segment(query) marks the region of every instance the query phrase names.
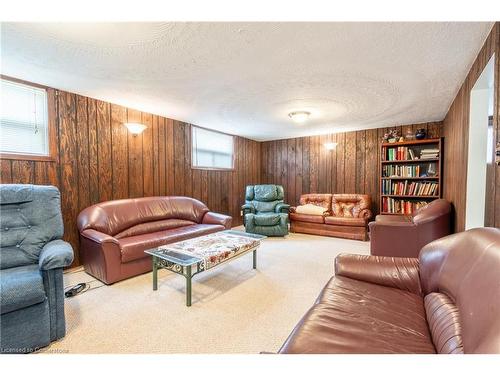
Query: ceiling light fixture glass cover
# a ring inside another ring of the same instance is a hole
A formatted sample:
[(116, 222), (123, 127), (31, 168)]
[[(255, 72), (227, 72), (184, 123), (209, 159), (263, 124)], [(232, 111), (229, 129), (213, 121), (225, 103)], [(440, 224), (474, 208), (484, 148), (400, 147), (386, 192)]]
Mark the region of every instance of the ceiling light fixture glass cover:
[(296, 111), (288, 114), (288, 115), (292, 120), (293, 121), (297, 123), (302, 123), (306, 121), (310, 115), (312, 113), (305, 111)]
[(129, 132), (135, 136), (142, 133), (147, 127), (146, 125), (138, 123), (125, 123), (124, 125), (126, 126)]

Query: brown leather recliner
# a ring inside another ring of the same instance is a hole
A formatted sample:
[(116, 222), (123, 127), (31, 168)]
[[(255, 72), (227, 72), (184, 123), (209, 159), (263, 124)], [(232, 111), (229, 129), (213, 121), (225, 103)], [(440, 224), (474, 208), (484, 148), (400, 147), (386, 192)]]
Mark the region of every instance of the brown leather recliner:
[(451, 204), (447, 201), (443, 199), (438, 199), (431, 202), (427, 205), (417, 210), (411, 215), (407, 216), (385, 215), (377, 215), (375, 221), (369, 224), (371, 255), (405, 257), (417, 257), (422, 247), (434, 240), (451, 234)]
[(322, 216), (320, 215), (308, 215), (296, 213), (296, 207), (290, 208), (290, 231), (294, 232), (346, 238), (366, 241), (367, 237), (367, 229), (368, 221), (372, 216), (371, 209), (371, 200), (368, 195), (356, 194), (306, 194), (301, 196), (300, 202), (301, 206), (309, 203), (319, 206), (324, 207), (328, 212)]
[(159, 196), (109, 201), (100, 203), (84, 209), (78, 216), (77, 223), (80, 234), (80, 255), (85, 271), (105, 283), (109, 284), (150, 271), (152, 267), (151, 257), (143, 252), (155, 247), (231, 228), (232, 217), (210, 212), (206, 205), (195, 199), (187, 197), (169, 196)]
[(425, 246), (420, 253), (419, 259), (346, 254), (338, 256), (335, 261), (335, 276), (327, 284), (313, 306), (297, 325), (282, 347), (280, 353), (500, 353), (500, 228), (476, 228), (439, 239)]

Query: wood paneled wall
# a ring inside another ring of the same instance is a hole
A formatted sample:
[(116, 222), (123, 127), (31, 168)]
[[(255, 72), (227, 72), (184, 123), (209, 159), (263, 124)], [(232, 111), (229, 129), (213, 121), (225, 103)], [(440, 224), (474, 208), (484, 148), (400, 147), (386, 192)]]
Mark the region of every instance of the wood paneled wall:
[[(301, 194), (310, 193), (350, 193), (369, 194), (372, 199), (372, 209), (375, 214), (379, 212), (379, 164), (381, 140), (384, 133), (390, 129), (398, 129), (403, 136), (408, 128), (414, 132), (421, 127), (427, 129), (429, 137), (440, 137), (442, 133), (442, 122), (400, 126), (326, 135), (279, 140), (262, 143), (262, 182), (284, 185), (286, 203), (297, 205)], [(329, 142), (336, 142), (337, 146), (335, 150), (328, 151), (323, 145)]]
[[(465, 227), (466, 195), (466, 183), (468, 156), (470, 93), (476, 81), (494, 53), (496, 57), (495, 65), (494, 114), (493, 118), (494, 138), (500, 143), (500, 130), (498, 113), (500, 108), (499, 96), (500, 64), (500, 24), (496, 22), (450, 108), (444, 120), (444, 132), (445, 142), (444, 165), (445, 170), (444, 181), (444, 198), (452, 202), (455, 210), (455, 220), (454, 225), (455, 231), (463, 231)], [(500, 227), (500, 166), (489, 165), (488, 170), (487, 181), (487, 210), (486, 215), (487, 225)]]
[[(79, 265), (78, 246), (77, 215), (82, 209), (98, 202), (114, 199), (160, 195), (182, 195), (194, 197), (206, 203), (211, 210), (233, 216), (233, 225), (241, 224), (240, 207), (244, 200), (244, 191), (247, 184), (260, 183), (260, 143), (235, 136), (235, 169), (231, 171), (214, 171), (191, 169), (190, 145), (191, 125), (186, 123), (150, 114), (66, 92), (48, 89), (49, 104), (56, 122), (58, 151), (54, 162), (15, 160), (0, 160), (0, 183), (26, 183), (55, 185), (60, 189), (65, 229), (65, 237), (75, 248), (75, 259), (73, 266)], [(132, 136), (122, 124), (127, 121), (144, 123), (149, 127), (138, 137)]]

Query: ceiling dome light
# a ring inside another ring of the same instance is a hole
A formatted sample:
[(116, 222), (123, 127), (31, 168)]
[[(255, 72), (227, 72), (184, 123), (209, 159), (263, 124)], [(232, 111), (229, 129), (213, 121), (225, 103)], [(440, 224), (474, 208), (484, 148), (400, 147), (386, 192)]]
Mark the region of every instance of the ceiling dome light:
[(293, 121), (297, 123), (302, 123), (306, 121), (310, 115), (312, 113), (305, 111), (296, 111), (288, 114), (288, 115), (292, 120)]
[(125, 127), (127, 127), (128, 131), (134, 136), (136, 136), (142, 133), (147, 127), (146, 125), (139, 123), (124, 123)]

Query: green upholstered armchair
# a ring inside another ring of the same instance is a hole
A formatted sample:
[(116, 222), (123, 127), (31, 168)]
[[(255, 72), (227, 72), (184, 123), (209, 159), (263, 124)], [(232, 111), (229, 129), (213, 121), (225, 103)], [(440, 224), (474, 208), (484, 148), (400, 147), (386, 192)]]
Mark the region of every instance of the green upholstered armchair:
[(269, 236), (284, 236), (288, 234), (288, 213), (290, 206), (284, 203), (284, 191), (282, 185), (251, 185), (246, 187), (245, 203), (242, 207), (243, 217), (245, 228), (247, 232)]

